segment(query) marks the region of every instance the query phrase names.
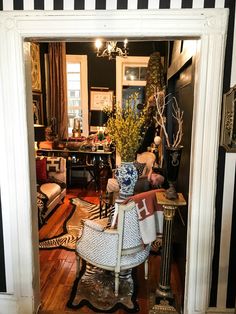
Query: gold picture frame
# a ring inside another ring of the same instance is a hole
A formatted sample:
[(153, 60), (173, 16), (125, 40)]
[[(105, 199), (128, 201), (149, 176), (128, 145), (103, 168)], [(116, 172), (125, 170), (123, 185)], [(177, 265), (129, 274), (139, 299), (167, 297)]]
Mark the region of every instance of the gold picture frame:
[(223, 101), (222, 123), (221, 128), (221, 137), (220, 144), (225, 148), (227, 152), (236, 152), (236, 84), (235, 86), (231, 88), (228, 92), (224, 94)]
[(32, 90), (36, 92), (41, 92), (41, 80), (40, 61), (40, 49), (39, 44), (35, 43), (31, 43), (30, 49), (31, 55), (31, 72), (32, 86)]
[(109, 90), (102, 91), (96, 90), (92, 91), (90, 91), (90, 110), (103, 110), (106, 108), (107, 108), (112, 110), (113, 106), (113, 98), (114, 92)]
[(34, 124), (44, 125), (43, 107), (42, 98), (42, 94), (40, 93), (33, 93), (32, 106), (33, 104), (33, 116)]

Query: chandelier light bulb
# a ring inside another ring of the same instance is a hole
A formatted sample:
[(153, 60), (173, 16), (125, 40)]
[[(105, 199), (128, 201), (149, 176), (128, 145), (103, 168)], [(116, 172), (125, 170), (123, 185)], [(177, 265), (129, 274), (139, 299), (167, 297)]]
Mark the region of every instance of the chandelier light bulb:
[(109, 54), (112, 50), (112, 45), (110, 41), (107, 46), (107, 47)]
[(95, 45), (97, 49), (97, 57), (108, 57), (109, 60), (114, 59), (118, 56), (123, 57), (127, 57), (128, 53), (128, 49), (127, 46), (128, 40), (126, 39), (124, 40), (124, 44), (123, 48), (121, 48), (118, 46), (117, 45), (117, 41), (109, 41), (106, 43), (106, 47), (104, 50), (100, 48), (103, 46), (102, 40), (98, 39), (95, 41)]
[(99, 50), (101, 48), (102, 44), (101, 40), (99, 39), (97, 39), (95, 43), (96, 48)]

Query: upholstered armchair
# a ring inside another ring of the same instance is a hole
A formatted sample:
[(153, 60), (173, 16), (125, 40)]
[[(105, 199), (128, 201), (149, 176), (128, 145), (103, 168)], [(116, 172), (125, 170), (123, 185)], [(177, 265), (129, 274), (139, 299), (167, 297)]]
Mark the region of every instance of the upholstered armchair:
[[(149, 178), (152, 171), (152, 168), (155, 162), (156, 158), (155, 154), (151, 152), (144, 152), (140, 154), (137, 154), (136, 161), (135, 165), (136, 165), (138, 172), (138, 180), (135, 187), (134, 192), (135, 194), (138, 193), (142, 192), (147, 191), (150, 189)], [(108, 179), (107, 188), (107, 192), (110, 205), (111, 204), (113, 204), (119, 193), (120, 188), (117, 180), (115, 177)]]
[(115, 295), (118, 296), (119, 286), (119, 275), (121, 271), (134, 268), (135, 267), (146, 261), (145, 266), (145, 278), (147, 278), (147, 259), (149, 254), (150, 248), (149, 244), (144, 245), (140, 233), (140, 231), (137, 210), (134, 202), (131, 201), (125, 205), (116, 203), (115, 207), (116, 209), (113, 218), (112, 227), (106, 227), (107, 220), (104, 226), (104, 219), (98, 220), (84, 220), (84, 222), (82, 234), (77, 243), (76, 250), (78, 257), (78, 265), (80, 265), (80, 259), (82, 259), (94, 266), (110, 271), (114, 271), (115, 275)]

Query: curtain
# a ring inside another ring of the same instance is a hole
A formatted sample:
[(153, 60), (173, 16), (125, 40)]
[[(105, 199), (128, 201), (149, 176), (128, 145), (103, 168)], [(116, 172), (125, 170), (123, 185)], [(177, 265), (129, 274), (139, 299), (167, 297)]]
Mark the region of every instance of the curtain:
[(49, 79), (48, 77), (49, 84), (48, 107), (48, 116), (50, 123), (55, 128), (54, 132), (58, 135), (58, 139), (63, 139), (67, 138), (68, 134), (67, 102), (67, 88), (66, 65), (66, 46), (64, 42), (62, 43), (49, 43), (48, 60), (48, 71)]

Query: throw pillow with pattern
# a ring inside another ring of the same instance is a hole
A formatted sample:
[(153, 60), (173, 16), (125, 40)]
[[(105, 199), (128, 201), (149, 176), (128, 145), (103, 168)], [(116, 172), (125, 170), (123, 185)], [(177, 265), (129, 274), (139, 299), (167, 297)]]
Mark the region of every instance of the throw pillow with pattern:
[(144, 175), (145, 171), (144, 172), (146, 165), (146, 163), (141, 163), (137, 161), (134, 161), (134, 165), (136, 168), (138, 172), (138, 177), (142, 177), (140, 176)]

